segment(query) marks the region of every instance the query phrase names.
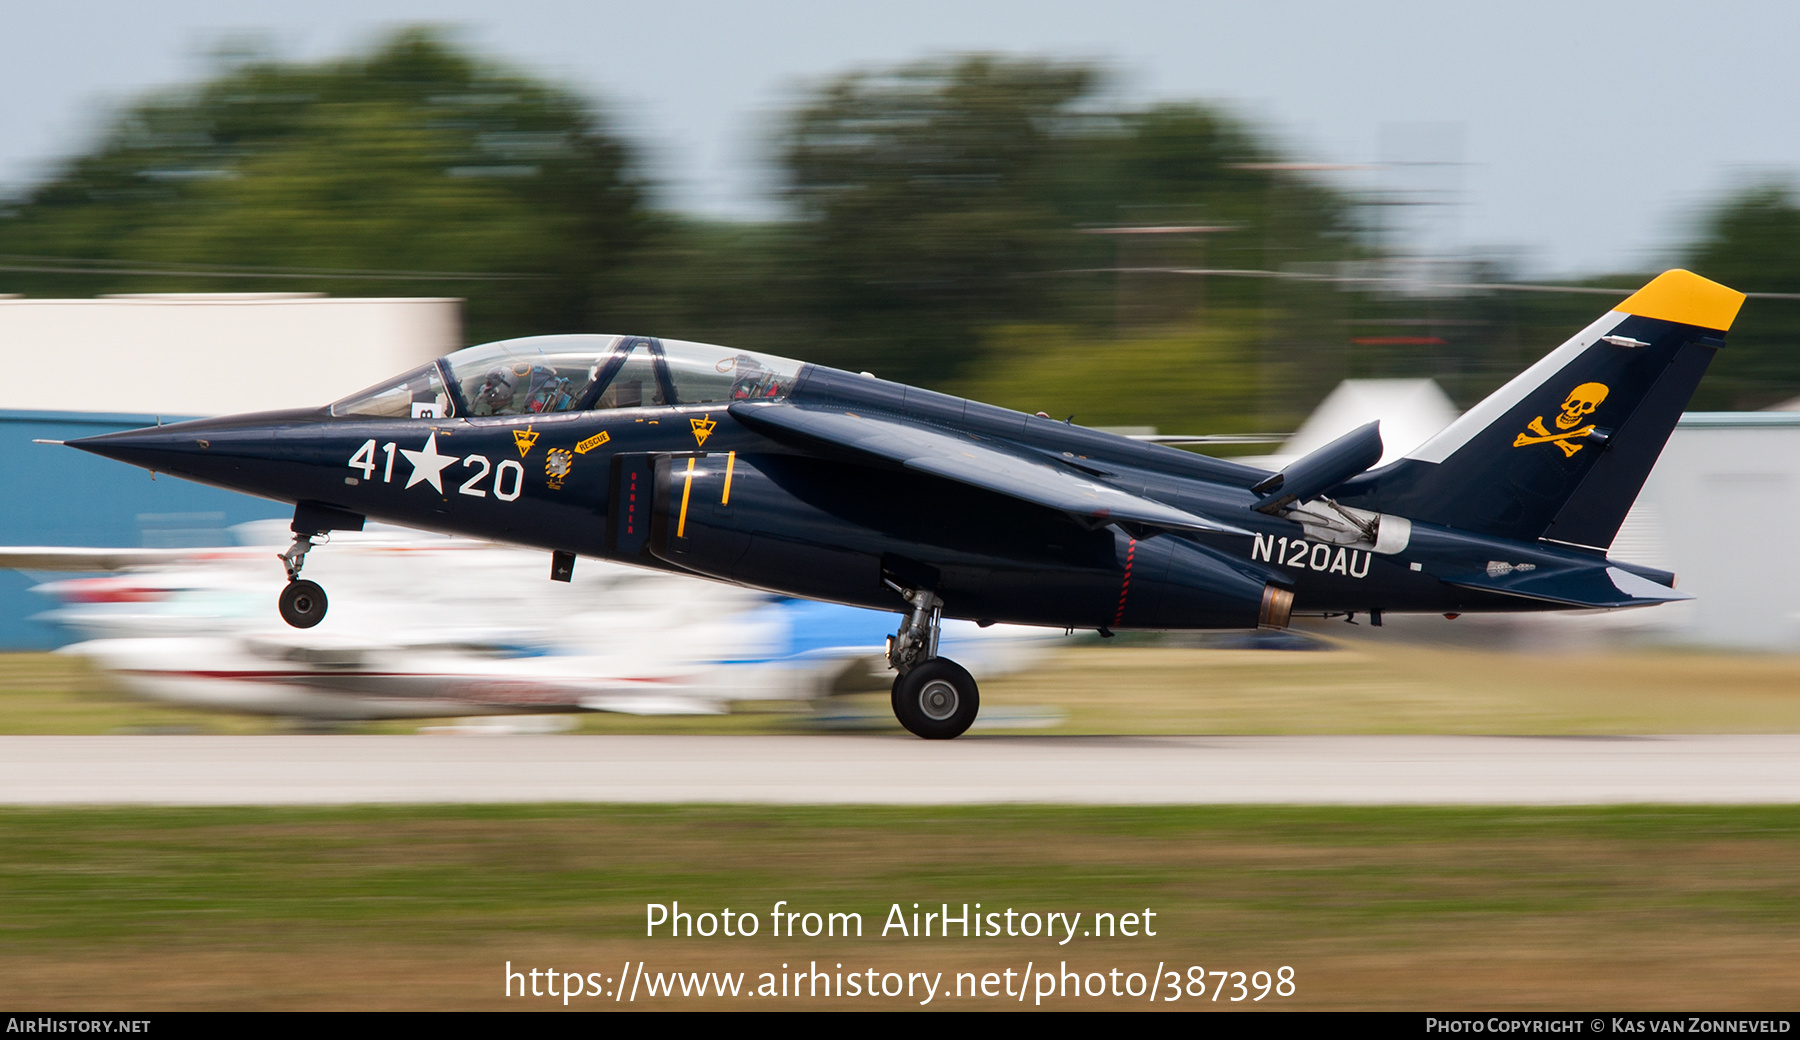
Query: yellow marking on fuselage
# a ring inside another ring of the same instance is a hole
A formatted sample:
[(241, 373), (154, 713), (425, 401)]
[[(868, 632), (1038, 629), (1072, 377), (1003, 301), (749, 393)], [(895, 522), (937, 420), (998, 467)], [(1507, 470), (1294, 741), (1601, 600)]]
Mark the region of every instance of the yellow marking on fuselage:
[(694, 457), (689, 457), (686, 469), (686, 474), (678, 521), (677, 537), (685, 537), (685, 520), (688, 506), (695, 461)]
[(728, 452), (727, 465), (721, 501), (721, 505), (728, 505), (735, 460), (735, 451)]
[(576, 454), (584, 454), (610, 441), (610, 434), (606, 431), (602, 431), (579, 442), (574, 449)]

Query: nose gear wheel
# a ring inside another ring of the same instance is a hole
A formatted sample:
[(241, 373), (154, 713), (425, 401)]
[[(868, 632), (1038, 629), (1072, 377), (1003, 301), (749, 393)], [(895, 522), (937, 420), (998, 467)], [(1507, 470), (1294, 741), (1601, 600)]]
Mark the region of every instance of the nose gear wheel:
[(309, 628), (318, 624), (324, 617), (329, 602), (321, 586), (309, 580), (298, 579), (290, 582), (283, 590), (278, 601), (279, 612), (284, 621), (295, 628)]

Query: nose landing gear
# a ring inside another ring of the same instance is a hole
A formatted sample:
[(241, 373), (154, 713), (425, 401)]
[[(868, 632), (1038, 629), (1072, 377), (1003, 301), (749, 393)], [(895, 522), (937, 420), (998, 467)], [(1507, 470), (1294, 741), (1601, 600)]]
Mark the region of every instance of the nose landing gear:
[(283, 620), (291, 626), (304, 629), (317, 625), (326, 615), (328, 600), (323, 588), (315, 582), (300, 578), (307, 553), (317, 545), (328, 543), (331, 530), (363, 530), (364, 517), (333, 507), (311, 503), (299, 503), (290, 528), (295, 539), (286, 551), (276, 556), (283, 562), (289, 581), (278, 598), (278, 609)]
[(963, 734), (973, 722), (979, 710), (978, 686), (968, 671), (952, 661), (937, 656), (943, 600), (928, 590), (908, 590), (889, 583), (913, 608), (896, 635), (888, 640), (888, 662), (899, 673), (893, 684), (891, 702), (896, 718), (908, 731), (924, 739), (950, 739)]
[(324, 617), (328, 607), (328, 599), (322, 587), (316, 583), (299, 577), (304, 564), (305, 555), (316, 544), (313, 539), (318, 535), (297, 533), (293, 543), (286, 552), (278, 555), (286, 570), (289, 580), (278, 598), (278, 608), (281, 618), (292, 627), (305, 629), (317, 625)]

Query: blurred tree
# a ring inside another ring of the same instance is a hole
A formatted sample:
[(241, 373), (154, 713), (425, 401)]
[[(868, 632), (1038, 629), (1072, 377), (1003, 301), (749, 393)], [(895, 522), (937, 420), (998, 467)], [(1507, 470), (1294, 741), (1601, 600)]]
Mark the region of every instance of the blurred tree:
[[(1742, 189), (1721, 200), (1708, 214), (1686, 264), (1696, 272), (1745, 292), (1800, 293), (1800, 203), (1791, 187), (1783, 184), (1761, 184)], [(1696, 394), (1695, 408), (1756, 409), (1800, 396), (1800, 300), (1751, 300), (1746, 302), (1727, 341)]]
[[(946, 381), (981, 353), (984, 328), (1017, 323), (1068, 323), (1092, 329), (1113, 324), (1117, 265), (1146, 266), (1123, 254), (1114, 237), (1079, 233), (1105, 226), (1181, 221), (1233, 226), (1231, 248), (1255, 261), (1321, 259), (1344, 255), (1349, 200), (1297, 181), (1245, 127), (1197, 104), (1121, 112), (1101, 95), (1105, 77), (1093, 66), (978, 55), (847, 76), (825, 85), (793, 113), (778, 143), (793, 220), (789, 233), (796, 304), (816, 319), (819, 360), (925, 383)], [(1169, 266), (1183, 257), (1158, 255), (1156, 266)], [(1278, 238), (1271, 210), (1283, 212)]]
[[(1225, 312), (1203, 327), (1171, 328), (1122, 340), (1103, 339), (1067, 326), (1014, 325), (991, 329), (987, 355), (970, 365), (953, 389), (969, 397), (1027, 412), (1044, 412), (1057, 419), (1068, 417), (1084, 426), (1129, 426), (1149, 424), (1171, 432), (1244, 433), (1258, 430), (1255, 351), (1257, 345), (1258, 315)], [(1273, 449), (1253, 446), (1240, 449), (1221, 448), (1209, 453), (1260, 453)]]
[(828, 84), (792, 115), (779, 147), (788, 197), (797, 219), (792, 240), (805, 295), (802, 304), (821, 324), (823, 360), (877, 369), (894, 378), (921, 378), (950, 371), (974, 355), (977, 326), (1033, 317), (1034, 305), (1049, 305), (1057, 285), (1025, 277), (1068, 265), (1073, 257), (1071, 228), (1055, 204), (1056, 155), (1091, 117), (1079, 109), (1096, 85), (1093, 71), (1078, 66), (977, 56), (877, 73), (857, 73)]
[(147, 100), (120, 115), (98, 146), (0, 216), (0, 253), (110, 260), (153, 269), (195, 265), (487, 273), (522, 277), (489, 281), (236, 278), (21, 275), (12, 284), (26, 293), (84, 295), (107, 291), (316, 290), (358, 295), (465, 295), (469, 333), (474, 339), (609, 326), (627, 258), (647, 233), (640, 186), (630, 174), (628, 153), (579, 97), (472, 58), (427, 29), (402, 31), (366, 55), (314, 65), (242, 59), (206, 83)]

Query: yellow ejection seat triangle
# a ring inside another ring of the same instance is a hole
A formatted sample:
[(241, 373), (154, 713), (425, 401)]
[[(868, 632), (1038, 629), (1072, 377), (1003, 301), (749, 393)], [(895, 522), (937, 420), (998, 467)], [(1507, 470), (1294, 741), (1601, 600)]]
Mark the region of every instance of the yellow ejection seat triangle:
[(1722, 331), (1728, 330), (1745, 299), (1745, 294), (1682, 269), (1672, 269), (1661, 274), (1614, 309), (1618, 312)]

